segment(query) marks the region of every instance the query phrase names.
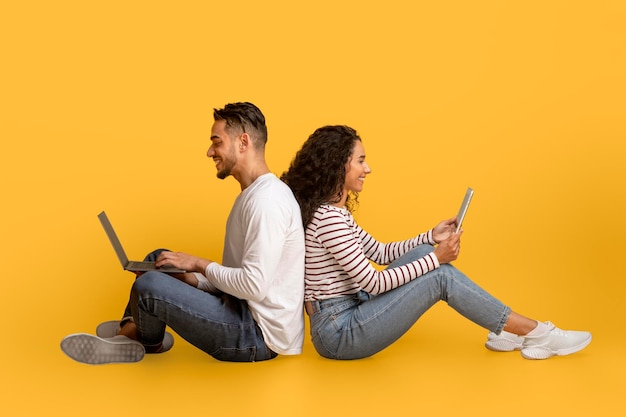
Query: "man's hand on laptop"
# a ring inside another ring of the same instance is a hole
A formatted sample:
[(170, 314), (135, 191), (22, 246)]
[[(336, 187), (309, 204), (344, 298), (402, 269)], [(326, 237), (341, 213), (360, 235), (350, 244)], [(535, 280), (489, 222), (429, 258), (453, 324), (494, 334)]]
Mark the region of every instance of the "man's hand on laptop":
[(197, 286), (197, 278), (190, 272), (196, 272), (204, 274), (206, 267), (213, 261), (184, 253), (178, 252), (162, 251), (156, 259), (156, 267), (163, 268), (172, 267), (182, 269), (189, 272), (184, 274), (171, 274), (174, 275), (183, 275), (188, 277), (182, 281), (188, 282), (189, 279), (193, 280)]

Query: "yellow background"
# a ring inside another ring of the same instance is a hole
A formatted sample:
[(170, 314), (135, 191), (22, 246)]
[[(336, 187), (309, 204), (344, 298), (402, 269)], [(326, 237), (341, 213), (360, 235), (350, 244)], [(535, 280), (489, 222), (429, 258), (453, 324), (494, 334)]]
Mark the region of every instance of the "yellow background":
[[(136, 2), (34, 1), (4, 2), (0, 7), (0, 116), (2, 196), (0, 261), (3, 266), (0, 411), (7, 416), (50, 415), (265, 415), (270, 416), (349, 415), (623, 415), (626, 378), (623, 323), (626, 147), (626, 4), (622, 1), (363, 1), (267, 2), (243, 0), (235, 2)], [(349, 124), (361, 133), (373, 172), (367, 179), (356, 219), (381, 241), (408, 238), (455, 214), (467, 185), (477, 190), (466, 221), (459, 268), (519, 312), (563, 327), (591, 330), (595, 340), (578, 355), (537, 362), (523, 360), (518, 353), (496, 354), (483, 349), (486, 333), (442, 304), (435, 307), (400, 341), (373, 358), (352, 362), (327, 361), (317, 356), (307, 336), (303, 355), (257, 364), (219, 363), (177, 337), (173, 351), (131, 365), (89, 366), (73, 362), (58, 349), (61, 338), (72, 332), (93, 332), (98, 322), (120, 317), (133, 276), (121, 270), (95, 216), (105, 208), (132, 259), (162, 246), (220, 260), (225, 219), (239, 185), (233, 180), (216, 180), (213, 164), (205, 156), (214, 107), (245, 99), (262, 108), (269, 124), (268, 160), (273, 171), (280, 175), (308, 134), (323, 124)]]

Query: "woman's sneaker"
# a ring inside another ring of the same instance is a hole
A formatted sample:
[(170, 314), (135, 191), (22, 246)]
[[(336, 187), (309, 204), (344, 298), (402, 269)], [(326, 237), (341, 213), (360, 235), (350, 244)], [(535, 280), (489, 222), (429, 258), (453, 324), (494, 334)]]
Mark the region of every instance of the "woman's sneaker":
[(110, 338), (102, 338), (92, 335), (84, 333), (80, 333), (70, 335), (64, 338), (61, 343), (61, 348), (63, 352), (71, 358), (79, 362), (89, 364), (97, 364), (120, 363), (138, 362), (144, 357), (145, 349), (142, 344), (125, 336), (117, 336)]
[(578, 331), (565, 331), (558, 328), (552, 323), (548, 321), (544, 323), (548, 326), (548, 330), (544, 335), (533, 337), (525, 337), (521, 351), (522, 356), (527, 359), (546, 359), (555, 356), (562, 356), (575, 353), (585, 348), (591, 342), (592, 338), (590, 332)]
[(486, 348), (493, 351), (504, 352), (509, 352), (522, 349), (524, 340), (524, 337), (519, 336), (509, 332), (503, 331), (498, 335), (493, 332), (489, 332), (487, 341), (485, 344)]

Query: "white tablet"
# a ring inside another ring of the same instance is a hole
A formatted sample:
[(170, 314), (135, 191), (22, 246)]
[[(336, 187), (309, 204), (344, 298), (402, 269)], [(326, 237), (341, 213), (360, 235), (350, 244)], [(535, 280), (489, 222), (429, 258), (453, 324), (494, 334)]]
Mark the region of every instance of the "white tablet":
[(457, 227), (456, 232), (458, 233), (460, 229), (468, 209), (471, 200), (474, 192), (472, 188), (468, 188), (458, 213), (457, 218)]

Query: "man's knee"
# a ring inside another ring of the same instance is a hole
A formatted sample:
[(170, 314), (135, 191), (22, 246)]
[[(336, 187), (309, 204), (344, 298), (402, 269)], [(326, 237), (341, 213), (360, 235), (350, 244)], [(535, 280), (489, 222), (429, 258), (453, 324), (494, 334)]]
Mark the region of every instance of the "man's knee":
[(145, 256), (144, 261), (151, 262), (157, 261), (156, 260), (158, 256), (161, 252), (168, 251), (170, 250), (161, 248), (159, 249), (157, 249), (151, 252)]
[(141, 293), (148, 291), (152, 291), (157, 288), (161, 287), (164, 283), (169, 277), (162, 273), (158, 271), (149, 271), (144, 273), (136, 279), (133, 285), (133, 289), (138, 292)]

